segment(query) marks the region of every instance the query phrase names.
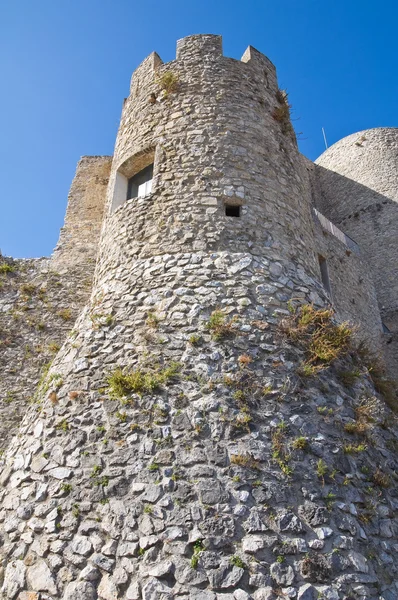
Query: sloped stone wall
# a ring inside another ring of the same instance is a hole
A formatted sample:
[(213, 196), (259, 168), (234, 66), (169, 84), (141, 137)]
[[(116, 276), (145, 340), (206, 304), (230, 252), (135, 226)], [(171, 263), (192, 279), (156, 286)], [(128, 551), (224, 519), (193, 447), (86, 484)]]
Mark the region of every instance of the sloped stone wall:
[(0, 275), (0, 449), (3, 450), (16, 432), (21, 420), (34, 399), (38, 383), (59, 350), (90, 294), (93, 272), (93, 263), (90, 274), (86, 266), (61, 273), (55, 270), (51, 261), (45, 258), (41, 259), (19, 260), (0, 258), (0, 264), (9, 265), (13, 271)]
[[(392, 600), (397, 593), (394, 554), (398, 540), (396, 463), (397, 426), (389, 410), (375, 395), (369, 379), (362, 375), (352, 388), (346, 388), (335, 378), (340, 369), (353, 369), (350, 361), (307, 382), (296, 375), (302, 352), (279, 335), (278, 321), (287, 314), (286, 300), (301, 293), (302, 301), (323, 301), (321, 288), (293, 263), (225, 253), (176, 254), (138, 262), (123, 284), (123, 267), (113, 274), (113, 287), (108, 296), (94, 297), (76, 324), (76, 335), (67, 340), (50, 369), (47, 389), (30, 409), (8, 451), (2, 477), (2, 512), (5, 598), (27, 598), (23, 591), (40, 594), (42, 598), (87, 599), (184, 597), (275, 599), (280, 592), (291, 598), (359, 598)], [(152, 392), (111, 398), (106, 379), (118, 366), (158, 371), (171, 366), (173, 361), (179, 361), (178, 373)], [(232, 320), (230, 335), (215, 342), (208, 327), (210, 312), (221, 306)]]

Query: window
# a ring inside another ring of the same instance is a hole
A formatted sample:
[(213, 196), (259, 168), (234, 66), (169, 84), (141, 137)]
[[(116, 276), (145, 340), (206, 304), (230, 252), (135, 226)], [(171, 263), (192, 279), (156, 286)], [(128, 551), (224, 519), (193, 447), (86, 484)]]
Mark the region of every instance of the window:
[(153, 167), (153, 163), (136, 174), (128, 180), (127, 199), (146, 196), (150, 194), (152, 189)]
[(330, 299), (332, 298), (330, 282), (327, 263), (326, 259), (322, 256), (320, 255), (318, 256), (322, 283)]
[(112, 194), (111, 213), (125, 203), (127, 199), (142, 197), (152, 193), (152, 186), (156, 192), (156, 181), (153, 177), (156, 170), (155, 147), (150, 147), (142, 150), (126, 159), (119, 167), (116, 172)]
[(241, 207), (238, 205), (225, 205), (225, 215), (229, 217), (240, 217), (240, 211)]

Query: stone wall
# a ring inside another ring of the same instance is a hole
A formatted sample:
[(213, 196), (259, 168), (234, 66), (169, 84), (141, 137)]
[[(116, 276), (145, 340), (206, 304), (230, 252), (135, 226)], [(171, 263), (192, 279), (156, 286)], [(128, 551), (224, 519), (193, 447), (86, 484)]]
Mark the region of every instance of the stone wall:
[[(273, 113), (280, 105), (275, 69), (268, 59), (250, 47), (241, 61), (222, 56), (220, 36), (192, 36), (179, 42), (176, 61), (161, 65), (159, 57), (152, 55), (144, 61), (132, 78), (132, 92), (125, 102), (115, 149), (115, 154), (108, 191), (108, 206), (111, 211), (117, 171), (129, 177), (129, 165), (146, 150), (155, 150), (154, 180), (151, 198), (120, 205), (104, 225), (112, 231), (102, 239), (100, 269), (110, 269), (106, 255), (146, 257), (167, 252), (229, 249), (233, 251), (261, 253), (272, 247), (288, 258), (293, 257), (310, 272), (316, 272), (310, 214), (310, 199), (305, 189), (305, 179), (292, 130), (284, 134), (280, 123), (273, 118)], [(109, 249), (115, 244), (114, 233), (116, 227), (135, 242), (127, 248)], [(178, 78), (178, 90), (167, 95), (159, 82), (171, 74)], [(241, 218), (225, 218), (225, 203), (241, 204)]]
[[(324, 301), (321, 286), (293, 264), (248, 254), (182, 253), (138, 260), (132, 270), (121, 264), (109, 282), (108, 295), (94, 296), (55, 360), (37, 403), (30, 408), (5, 457), (1, 483), (5, 576), (2, 594), (11, 599), (24, 590), (43, 594), (44, 598), (123, 600), (204, 596), (210, 600), (225, 600), (225, 596), (275, 600), (278, 589), (291, 598), (343, 598), (355, 591), (353, 598), (392, 600), (397, 592), (394, 556), (398, 530), (394, 450), (398, 433), (392, 415), (375, 394), (368, 377), (359, 376), (354, 387), (345, 388), (330, 370), (307, 382), (296, 375), (303, 353), (279, 334), (278, 322), (289, 314), (285, 301), (301, 293), (302, 302)], [(111, 395), (106, 381), (118, 366), (160, 374), (177, 362), (175, 374), (153, 389), (119, 396)], [(223, 307), (231, 327), (227, 336), (215, 340), (209, 325), (210, 312)], [(339, 366), (344, 372), (354, 368), (350, 361)], [(363, 433), (349, 433), (344, 427), (351, 425)], [(378, 465), (377, 487), (373, 481), (374, 465)]]
[[(331, 288), (330, 300), (339, 319), (348, 321), (356, 327), (358, 339), (365, 342), (368, 348), (377, 354), (384, 356), (386, 342), (389, 336), (383, 334), (382, 324), (373, 277), (360, 246), (354, 250), (343, 241), (323, 226), (313, 211), (312, 213), (315, 241), (315, 248), (318, 258), (323, 257), (326, 261)], [(312, 205), (319, 210), (325, 206), (320, 204), (319, 199), (321, 195), (318, 178), (315, 173), (318, 167), (302, 156), (303, 166), (308, 176), (307, 182), (308, 192), (312, 199)], [(322, 281), (319, 263), (318, 265), (318, 279)]]
[(14, 260), (0, 256), (0, 265), (9, 265), (12, 271), (0, 273), (0, 364), (1, 368), (0, 383), (0, 450), (5, 448), (15, 433), (28, 406), (34, 399), (41, 379), (73, 326), (74, 322), (88, 299), (91, 289), (104, 209), (104, 205), (112, 157), (96, 156), (86, 156), (79, 161), (75, 177), (70, 190), (64, 226), (61, 230), (59, 241), (51, 259)]
[(69, 192), (64, 226), (61, 230), (59, 240), (52, 257), (53, 268), (57, 270), (79, 266), (86, 264), (88, 269), (92, 272), (98, 249), (98, 245), (101, 229), (107, 188), (112, 160), (111, 156), (83, 156), (77, 166), (76, 173)]
[(319, 254), (326, 259), (330, 279), (332, 296), (331, 300), (339, 319), (350, 321), (357, 329), (357, 337), (366, 343), (367, 347), (378, 354), (384, 352), (384, 345), (381, 319), (373, 280), (367, 264), (362, 261), (361, 256), (351, 251), (338, 239), (318, 225), (316, 229), (317, 233), (317, 249)]
[(333, 145), (316, 162), (315, 174), (317, 190), (316, 202), (322, 212), (340, 227), (361, 246), (363, 255), (370, 268), (377, 293), (382, 320), (392, 333), (392, 343), (388, 345), (386, 355), (390, 363), (390, 370), (396, 374), (398, 370), (398, 178), (398, 129), (390, 128), (378, 128), (360, 132), (347, 137)]
[(46, 259), (14, 260), (0, 257), (0, 265), (9, 265), (13, 271), (0, 275), (0, 451), (4, 449), (15, 434), (19, 425), (29, 406), (33, 402), (41, 376), (45, 373), (73, 326), (75, 320), (88, 298), (91, 288), (93, 272), (86, 269), (81, 270), (76, 266), (61, 274), (53, 268), (52, 260)]
[[(391, 412), (375, 392), (369, 376), (350, 354), (312, 378), (302, 373), (305, 349), (282, 332), (281, 320), (289, 319), (293, 306), (308, 303), (321, 307), (329, 303), (318, 277), (317, 248), (308, 180), (288, 121), (276, 121), (274, 110), (282, 107), (274, 69), (267, 58), (250, 47), (239, 62), (222, 56), (220, 36), (189, 36), (178, 43), (177, 60), (164, 65), (152, 54), (133, 75), (131, 96), (125, 102), (108, 189), (108, 201), (92, 295), (54, 361), (6, 454), (0, 482), (2, 536), (0, 549), (4, 567), (3, 596), (9, 600), (161, 600), (275, 600), (279, 596), (304, 600), (355, 598), (359, 600), (393, 600), (398, 590), (394, 555), (398, 542), (396, 454), (398, 430)], [(148, 198), (128, 200), (112, 210), (117, 172), (128, 178), (149, 152), (155, 152), (154, 186)], [(240, 218), (225, 217), (225, 202), (241, 205)], [(171, 71), (178, 74), (178, 89), (163, 89)]]

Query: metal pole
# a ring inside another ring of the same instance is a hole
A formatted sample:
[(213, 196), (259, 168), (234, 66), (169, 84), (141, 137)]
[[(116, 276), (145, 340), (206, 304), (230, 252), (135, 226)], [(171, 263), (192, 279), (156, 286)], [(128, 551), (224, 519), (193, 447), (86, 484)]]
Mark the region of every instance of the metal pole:
[(327, 150), (328, 146), (325, 133), (324, 129), (322, 126), (322, 131), (325, 145), (325, 147)]

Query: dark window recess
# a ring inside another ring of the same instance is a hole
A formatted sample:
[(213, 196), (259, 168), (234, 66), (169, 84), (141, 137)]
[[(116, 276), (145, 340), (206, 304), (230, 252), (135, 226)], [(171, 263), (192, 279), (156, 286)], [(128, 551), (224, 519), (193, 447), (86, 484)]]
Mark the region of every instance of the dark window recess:
[(127, 199), (146, 196), (146, 195), (150, 194), (152, 186), (153, 170), (153, 163), (139, 172), (128, 180), (128, 184)]
[(232, 205), (225, 205), (225, 215), (229, 217), (240, 217), (241, 213), (241, 208), (240, 206)]
[(384, 333), (390, 334), (391, 332), (387, 326), (386, 326), (384, 322), (382, 322), (382, 326), (383, 332)]
[(331, 292), (331, 288), (328, 270), (327, 262), (325, 258), (320, 255), (318, 256), (322, 283), (330, 299), (331, 299), (332, 295)]

